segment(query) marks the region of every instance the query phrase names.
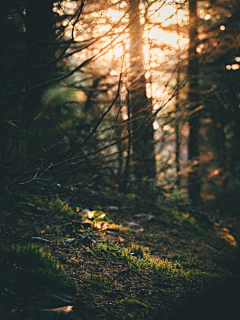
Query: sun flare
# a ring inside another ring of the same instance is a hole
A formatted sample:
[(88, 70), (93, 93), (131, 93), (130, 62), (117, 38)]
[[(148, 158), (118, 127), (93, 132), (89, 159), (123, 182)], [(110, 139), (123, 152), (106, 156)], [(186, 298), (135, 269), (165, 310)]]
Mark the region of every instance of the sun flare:
[[(143, 26), (142, 41), (142, 52), (144, 60), (145, 76), (147, 83), (146, 92), (148, 97), (154, 100), (153, 110), (160, 107), (158, 100), (165, 99), (171, 89), (166, 87), (166, 84), (180, 58), (181, 52), (187, 52), (188, 40), (187, 34), (183, 32), (179, 32), (177, 25), (181, 28), (188, 23), (188, 13), (181, 5), (181, 9), (174, 3), (167, 2), (163, 5), (158, 2), (153, 2), (147, 11), (142, 1), (139, 7), (139, 23)], [(125, 1), (110, 0), (112, 4), (110, 8), (97, 11), (89, 14), (88, 20), (93, 21), (94, 27), (88, 32), (85, 31), (84, 24), (79, 23), (77, 37), (77, 41), (85, 41), (92, 37), (99, 40), (85, 50), (79, 52), (74, 55), (76, 59), (88, 59), (90, 50), (92, 54), (96, 56), (96, 62), (91, 63), (92, 67), (99, 74), (108, 74), (113, 77), (118, 77), (121, 73), (128, 74), (130, 65), (130, 45), (129, 24), (133, 23), (129, 18), (129, 10), (128, 3)], [(69, 29), (69, 36), (71, 36), (71, 29)]]

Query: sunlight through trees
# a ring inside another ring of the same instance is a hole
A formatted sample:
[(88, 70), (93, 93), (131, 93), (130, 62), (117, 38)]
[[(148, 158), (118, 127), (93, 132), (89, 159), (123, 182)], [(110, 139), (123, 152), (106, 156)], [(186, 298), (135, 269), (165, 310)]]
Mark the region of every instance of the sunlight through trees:
[(71, 173), (73, 162), (76, 180), (86, 181), (97, 173), (108, 183), (112, 182), (122, 190), (143, 188), (149, 183), (165, 194), (173, 190), (186, 195), (187, 189), (190, 200), (214, 199), (222, 192), (236, 189), (240, 180), (239, 171), (239, 91), (236, 84), (239, 70), (239, 25), (236, 13), (239, 6), (238, 1), (173, 1), (148, 0), (55, 1), (39, 2), (38, 6), (33, 6), (31, 1), (18, 1), (14, 4), (6, 0), (1, 6), (2, 43), (5, 50), (1, 54), (1, 63), (3, 70), (1, 77), (1, 100), (2, 104), (1, 149), (2, 190), (18, 188), (19, 184), (30, 179), (35, 180), (42, 175), (48, 179), (53, 171), (62, 166)]

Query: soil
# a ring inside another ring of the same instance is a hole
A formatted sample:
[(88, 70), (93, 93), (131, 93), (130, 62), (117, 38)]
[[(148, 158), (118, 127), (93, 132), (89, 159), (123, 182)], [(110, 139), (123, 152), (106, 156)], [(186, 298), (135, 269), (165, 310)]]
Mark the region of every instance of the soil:
[[(39, 319), (43, 320), (66, 319), (103, 319), (107, 320), (118, 319), (165, 319), (173, 320), (177, 319), (214, 320), (239, 319), (240, 311), (239, 301), (240, 295), (240, 258), (238, 242), (239, 234), (233, 217), (219, 217), (207, 210), (192, 207), (188, 204), (161, 199), (155, 200), (134, 195), (121, 195), (114, 193), (103, 192), (96, 188), (88, 188), (61, 210), (55, 210), (53, 204), (46, 206), (47, 201), (40, 205), (35, 199), (14, 202), (10, 210), (5, 212), (2, 221), (1, 242), (8, 251), (11, 245), (23, 247), (33, 244), (42, 250), (51, 254), (52, 259), (61, 266), (63, 273), (57, 277), (49, 276), (42, 266), (40, 271), (14, 257), (14, 252), (10, 259), (3, 255), (1, 259), (1, 294), (0, 319)], [(71, 279), (70, 283), (61, 280)]]

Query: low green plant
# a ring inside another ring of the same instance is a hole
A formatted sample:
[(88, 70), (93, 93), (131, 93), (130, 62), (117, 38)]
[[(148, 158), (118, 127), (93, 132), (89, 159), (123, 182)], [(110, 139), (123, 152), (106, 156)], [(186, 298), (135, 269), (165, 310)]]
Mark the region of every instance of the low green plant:
[(166, 217), (160, 216), (156, 216), (155, 218), (155, 222), (156, 222), (165, 226), (167, 226), (171, 225), (171, 219)]
[(179, 262), (184, 262), (188, 260), (187, 256), (184, 254), (180, 254), (176, 253), (173, 255), (173, 259), (176, 260), (181, 261)]
[(175, 191), (170, 194), (167, 194), (166, 196), (168, 200), (169, 201), (173, 203), (180, 203), (182, 201), (186, 202), (186, 192), (184, 191)]
[(169, 213), (171, 213), (173, 209), (170, 207), (162, 206), (158, 209), (160, 209), (160, 212)]
[(29, 201), (38, 207), (46, 210), (50, 212), (58, 211), (59, 210), (60, 214), (68, 215), (71, 216), (75, 216), (76, 218), (80, 218), (82, 215), (78, 208), (74, 209), (67, 203), (64, 203), (66, 202), (57, 196), (55, 197), (46, 198), (36, 197), (32, 197), (30, 198), (26, 197), (26, 200)]
[(142, 246), (137, 246), (139, 245), (132, 244), (131, 249), (131, 254), (137, 257), (138, 258), (143, 258), (147, 257), (147, 255), (146, 251), (150, 250), (147, 247), (147, 249)]
[(152, 239), (156, 241), (159, 241), (163, 239), (163, 236), (161, 234), (157, 233), (154, 233), (150, 234), (150, 241)]
[(104, 221), (110, 224), (112, 223), (112, 221), (109, 217), (107, 213), (100, 211), (93, 211), (94, 216), (93, 218), (94, 220), (92, 221)]
[(62, 284), (70, 286), (76, 289), (76, 283), (65, 275), (63, 271), (63, 267), (59, 264), (57, 260), (52, 257), (50, 253), (41, 248), (36, 245), (30, 245), (21, 246), (16, 245), (6, 248), (2, 246), (0, 248), (0, 270), (13, 267), (31, 272), (37, 275), (41, 275), (44, 279), (48, 279), (56, 281)]
[(167, 260), (158, 261), (153, 258), (149, 257), (148, 249), (134, 244), (128, 247), (122, 247), (121, 245), (112, 242), (108, 240), (104, 243), (95, 243), (93, 247), (98, 251), (103, 253), (106, 256), (110, 256), (120, 260), (124, 260), (127, 262), (129, 269), (133, 270), (140, 275), (142, 271), (146, 271), (149, 275), (152, 273), (163, 274), (168, 274), (169, 277), (173, 278), (182, 278), (187, 279), (191, 274), (197, 277), (201, 274), (195, 271), (197, 270), (189, 270), (188, 267), (187, 262), (182, 263), (179, 261), (172, 262)]
[(183, 267), (188, 268), (195, 268), (199, 266), (199, 261), (197, 259), (193, 259), (189, 258), (184, 254), (180, 254), (176, 253), (173, 256), (173, 260), (174, 260), (180, 263)]
[(139, 196), (133, 193), (129, 194), (125, 194), (125, 198), (128, 200), (134, 200), (139, 199)]
[(192, 220), (188, 218), (185, 218), (184, 216), (183, 221), (183, 227), (186, 228), (191, 231), (197, 231), (199, 233), (203, 233), (203, 230), (202, 229), (198, 224), (196, 220)]
[(129, 305), (127, 306), (140, 307), (147, 308), (149, 307), (148, 303), (133, 299), (126, 299), (125, 301), (124, 299), (124, 304)]
[(108, 227), (108, 229), (110, 229), (122, 232), (123, 233), (129, 233), (136, 234), (137, 232), (136, 230), (126, 227), (124, 227), (120, 224), (111, 223)]
[(201, 228), (196, 220), (187, 213), (182, 213), (176, 210), (173, 210), (172, 215), (173, 213), (173, 218), (181, 223), (181, 228), (179, 229), (186, 230), (187, 230), (191, 232), (196, 232), (202, 234), (204, 233), (203, 229)]

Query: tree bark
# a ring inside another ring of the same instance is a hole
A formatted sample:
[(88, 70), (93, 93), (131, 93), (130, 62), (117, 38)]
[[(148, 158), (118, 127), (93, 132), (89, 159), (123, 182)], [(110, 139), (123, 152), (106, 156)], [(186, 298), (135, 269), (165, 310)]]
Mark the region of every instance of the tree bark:
[(129, 105), (131, 116), (131, 123), (133, 136), (132, 143), (132, 150), (133, 172), (136, 179), (141, 180), (144, 178), (154, 178), (156, 173), (155, 166), (154, 141), (153, 133), (154, 134), (151, 118), (152, 112), (152, 107), (146, 93), (146, 82), (144, 68), (143, 41), (143, 31), (144, 27), (140, 20), (140, 9), (139, 11), (140, 0), (129, 0), (129, 27), (130, 49), (129, 48), (130, 55), (130, 72), (129, 76), (131, 84), (129, 90), (130, 96)]
[(53, 1), (51, 0), (40, 0), (38, 1), (26, 0), (26, 13), (25, 17), (26, 37), (25, 45), (26, 47), (26, 64), (25, 83), (27, 92), (22, 112), (22, 121), (27, 126), (28, 124), (33, 122), (34, 114), (40, 112), (41, 96), (44, 89), (44, 83), (48, 80), (54, 65), (54, 57), (56, 45), (55, 46), (54, 21), (54, 15), (52, 11)]
[[(198, 107), (199, 96), (198, 95), (198, 58), (196, 49), (198, 44), (197, 37), (198, 39), (197, 24), (197, 0), (189, 0), (189, 62), (188, 67), (189, 85), (188, 100), (190, 104), (190, 112), (191, 112)], [(199, 149), (199, 128), (200, 124), (198, 115), (195, 112), (190, 118), (189, 123), (190, 131), (189, 135), (188, 150), (188, 156), (190, 167), (188, 178), (188, 189), (189, 197), (193, 202), (197, 202), (201, 201), (200, 193), (201, 187), (200, 179), (198, 170), (199, 166), (199, 158), (200, 154)]]

